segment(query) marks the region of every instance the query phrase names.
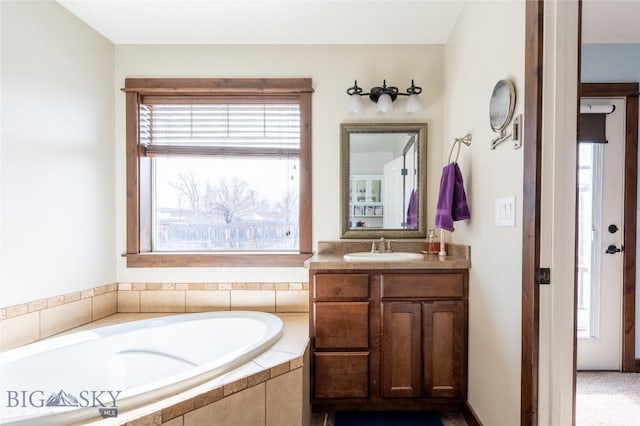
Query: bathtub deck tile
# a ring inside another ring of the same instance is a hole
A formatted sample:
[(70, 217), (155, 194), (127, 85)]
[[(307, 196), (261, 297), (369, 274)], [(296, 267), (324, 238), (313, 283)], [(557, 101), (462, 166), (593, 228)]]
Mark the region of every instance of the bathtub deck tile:
[(266, 352), (260, 355), (253, 360), (262, 367), (268, 369), (277, 365), (287, 362), (291, 359), (292, 355), (291, 353), (283, 352), (271, 349)]
[(303, 313), (301, 314), (275, 314), (288, 324), (283, 330), (280, 340), (273, 345), (270, 349), (297, 355), (303, 354), (307, 346), (309, 339), (309, 332), (308, 313)]
[(247, 383), (248, 387), (254, 386), (261, 383), (266, 382), (270, 377), (270, 372), (269, 370), (266, 370), (259, 372), (252, 375), (247, 378)]
[(194, 399), (194, 408), (199, 408), (217, 401), (224, 397), (224, 391), (222, 387), (219, 387), (198, 395)]
[(290, 369), (293, 370), (298, 368), (303, 367), (304, 363), (304, 357), (302, 356), (289, 360), (290, 365)]
[(162, 424), (162, 416), (160, 411), (155, 412), (135, 420), (127, 422), (125, 426), (158, 426)]
[(220, 385), (227, 384), (239, 379), (246, 378), (252, 375), (260, 372), (265, 369), (253, 361), (251, 361), (243, 365), (220, 377)]
[(224, 385), (224, 396), (226, 397), (233, 394), (234, 393), (241, 391), (247, 388), (248, 382), (247, 376), (243, 378), (239, 379), (232, 382)]
[(163, 409), (162, 409), (161, 413), (161, 419), (163, 423), (173, 419), (182, 415), (195, 409), (195, 398), (190, 398)]
[(284, 374), (290, 371), (289, 361), (282, 363), (270, 368), (270, 378), (274, 378), (283, 374)]

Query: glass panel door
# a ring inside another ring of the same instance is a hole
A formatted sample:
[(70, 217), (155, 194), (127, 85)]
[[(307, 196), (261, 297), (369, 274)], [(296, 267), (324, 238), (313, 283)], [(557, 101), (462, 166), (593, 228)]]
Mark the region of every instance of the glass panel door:
[(602, 144), (580, 143), (579, 147), (578, 170), (578, 299), (577, 331), (579, 338), (598, 337), (598, 300), (600, 281), (600, 257), (595, 248), (600, 247), (601, 234), (599, 227), (601, 220), (602, 167), (603, 155)]

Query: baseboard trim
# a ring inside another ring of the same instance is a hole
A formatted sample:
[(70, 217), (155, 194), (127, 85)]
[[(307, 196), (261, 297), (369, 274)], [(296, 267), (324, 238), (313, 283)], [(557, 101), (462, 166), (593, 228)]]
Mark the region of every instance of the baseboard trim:
[(470, 405), (468, 401), (465, 401), (462, 408), (462, 413), (466, 421), (469, 426), (483, 426), (482, 422), (481, 422), (473, 409)]

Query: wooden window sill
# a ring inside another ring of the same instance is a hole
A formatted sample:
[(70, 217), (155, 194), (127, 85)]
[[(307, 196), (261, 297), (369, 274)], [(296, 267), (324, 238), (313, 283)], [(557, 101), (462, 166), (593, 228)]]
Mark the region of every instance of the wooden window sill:
[(127, 267), (304, 267), (304, 261), (311, 257), (312, 253), (143, 253), (141, 254), (127, 254)]

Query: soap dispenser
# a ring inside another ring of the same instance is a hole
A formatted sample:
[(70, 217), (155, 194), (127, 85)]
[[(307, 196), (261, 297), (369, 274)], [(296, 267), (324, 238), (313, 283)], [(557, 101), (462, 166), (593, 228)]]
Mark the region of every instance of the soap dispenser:
[(437, 236), (434, 229), (430, 229), (428, 232), (427, 239), (427, 250), (426, 250), (428, 254), (438, 254), (439, 252), (439, 244)]

